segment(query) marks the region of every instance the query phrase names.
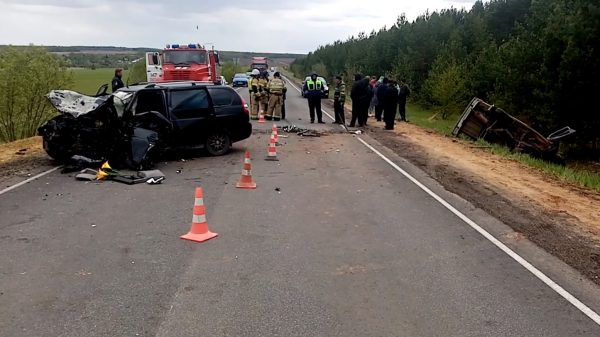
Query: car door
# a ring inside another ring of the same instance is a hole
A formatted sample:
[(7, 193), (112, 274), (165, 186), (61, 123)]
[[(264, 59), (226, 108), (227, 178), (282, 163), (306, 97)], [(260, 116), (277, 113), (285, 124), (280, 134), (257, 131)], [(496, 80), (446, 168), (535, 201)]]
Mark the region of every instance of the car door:
[(147, 52), (146, 55), (146, 62), (147, 82), (161, 82), (163, 79), (163, 71), (162, 66), (161, 57), (158, 53), (154, 52)]
[(206, 88), (191, 88), (189, 89), (183, 89), (171, 90), (169, 93), (169, 108), (174, 127), (173, 139), (176, 145), (183, 146), (193, 146), (201, 144), (213, 125), (215, 118), (214, 109)]

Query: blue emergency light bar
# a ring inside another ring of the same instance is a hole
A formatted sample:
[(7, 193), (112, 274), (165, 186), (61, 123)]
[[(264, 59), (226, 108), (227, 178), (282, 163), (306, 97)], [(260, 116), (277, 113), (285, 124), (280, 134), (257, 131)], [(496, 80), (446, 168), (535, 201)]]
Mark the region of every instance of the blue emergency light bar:
[(173, 49), (178, 48), (180, 47), (179, 44), (173, 44), (172, 43), (171, 48), (175, 48)]

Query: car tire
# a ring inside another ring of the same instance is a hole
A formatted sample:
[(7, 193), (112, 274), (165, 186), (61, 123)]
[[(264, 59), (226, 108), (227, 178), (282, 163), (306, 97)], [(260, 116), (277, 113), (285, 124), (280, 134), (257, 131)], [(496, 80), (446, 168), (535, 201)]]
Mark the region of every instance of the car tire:
[(219, 131), (211, 133), (206, 139), (205, 142), (205, 148), (208, 153), (213, 156), (220, 156), (226, 154), (231, 148), (231, 141), (229, 135), (224, 131)]
[(63, 163), (70, 159), (72, 155), (69, 152), (65, 151), (61, 151), (58, 149), (56, 149), (52, 143), (47, 141), (44, 137), (43, 139), (43, 148), (48, 155), (52, 158), (58, 162)]

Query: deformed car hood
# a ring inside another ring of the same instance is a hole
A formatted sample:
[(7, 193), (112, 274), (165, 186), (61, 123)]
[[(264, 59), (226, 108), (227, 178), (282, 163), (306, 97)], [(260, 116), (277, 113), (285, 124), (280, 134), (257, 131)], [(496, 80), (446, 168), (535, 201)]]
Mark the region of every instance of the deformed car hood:
[(76, 118), (80, 116), (96, 109), (109, 99), (108, 95), (96, 97), (87, 96), (70, 90), (52, 90), (47, 96), (52, 105), (61, 113), (65, 114), (69, 114)]
[[(62, 114), (69, 114), (76, 118), (95, 110), (108, 101), (111, 95), (97, 96), (98, 97), (89, 96), (70, 90), (52, 90), (47, 95), (47, 97), (53, 106)], [(132, 93), (119, 91), (112, 95), (113, 96), (120, 99), (115, 101), (118, 114), (121, 118), (125, 103), (132, 95)]]

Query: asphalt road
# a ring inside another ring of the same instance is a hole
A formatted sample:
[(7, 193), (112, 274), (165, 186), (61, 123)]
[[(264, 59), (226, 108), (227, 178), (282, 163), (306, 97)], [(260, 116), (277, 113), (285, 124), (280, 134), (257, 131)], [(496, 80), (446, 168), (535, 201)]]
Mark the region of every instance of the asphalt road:
[[(319, 138), (303, 138), (292, 134), (280, 140), (278, 163), (265, 161), (270, 124), (259, 125), (251, 139), (234, 145), (232, 153), (219, 158), (205, 157), (158, 164), (167, 176), (165, 184), (128, 186), (116, 183), (85, 183), (55, 172), (0, 196), (0, 336), (432, 336), (600, 336), (600, 327), (567, 301), (364, 146), (352, 135), (339, 133), (337, 125), (310, 125), (305, 101), (291, 90), (287, 100), (288, 123), (330, 132)], [(597, 310), (600, 303), (599, 290), (549, 255), (525, 243), (506, 241), (592, 308)], [(416, 168), (382, 148), (383, 153), (493, 233), (506, 238), (509, 230), (492, 218), (444, 190)], [(201, 245), (178, 239), (189, 230), (195, 186), (203, 187), (209, 225), (220, 236)], [(237, 190), (245, 148), (253, 153), (253, 172), (258, 190)], [(363, 141), (381, 147), (366, 135)]]

